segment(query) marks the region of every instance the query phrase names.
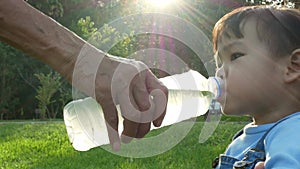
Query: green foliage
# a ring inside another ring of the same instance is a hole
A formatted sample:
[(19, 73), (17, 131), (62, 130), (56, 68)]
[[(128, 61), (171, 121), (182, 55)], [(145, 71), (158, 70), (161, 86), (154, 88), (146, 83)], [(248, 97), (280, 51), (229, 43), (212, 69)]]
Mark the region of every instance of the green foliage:
[[(15, 59), (11, 59), (16, 57), (16, 54), (14, 53), (12, 48), (4, 44), (0, 43), (0, 56), (1, 54), (0, 61), (0, 71), (1, 69), (0, 76), (0, 104), (0, 112), (1, 114), (10, 109), (14, 110), (14, 109), (17, 105), (19, 99), (15, 97), (18, 91), (18, 89), (14, 88), (15, 83), (17, 79), (16, 76), (18, 75), (13, 71), (11, 70), (16, 69), (17, 69), (17, 64), (14, 63)], [(2, 119), (3, 114), (0, 118)]]
[(90, 43), (99, 49), (100, 49), (113, 55), (127, 57), (130, 52), (131, 47), (132, 47), (131, 43), (134, 38), (124, 33), (123, 34), (119, 33), (116, 29), (111, 26), (107, 25), (109, 24), (105, 24), (99, 29), (95, 28), (95, 23), (92, 21), (90, 16), (85, 16), (87, 17), (79, 19), (77, 24), (78, 28), (78, 33), (85, 39)]
[(94, 27), (94, 22), (91, 21), (91, 17), (90, 16), (86, 16), (86, 19), (82, 18), (78, 20), (78, 24), (77, 24), (80, 31), (81, 32), (79, 32), (82, 37), (82, 38), (87, 39), (89, 38), (97, 32), (97, 28)]
[[(1, 119), (24, 118), (28, 118), (28, 116), (31, 116), (32, 108), (30, 107), (34, 107), (35, 102), (34, 93), (35, 91), (33, 87), (36, 83), (36, 80), (33, 76), (33, 72), (38, 71), (44, 71), (46, 66), (42, 64), (36, 60), (29, 57), (17, 50), (5, 44), (0, 42), (0, 70), (1, 68), (0, 77), (0, 109)], [(26, 113), (21, 114), (22, 109)]]
[(300, 1), (298, 0), (246, 0), (248, 3), (253, 4), (271, 5), (275, 6), (291, 8), (295, 8), (298, 9), (299, 7)]
[(28, 4), (29, 3), (34, 6), (41, 11), (55, 19), (62, 17), (64, 13), (63, 5), (61, 1), (62, 0), (42, 0), (44, 1), (36, 0), (28, 0)]
[(52, 99), (53, 95), (58, 91), (62, 84), (60, 80), (61, 80), (61, 76), (56, 72), (50, 72), (50, 73), (46, 75), (43, 73), (35, 74), (35, 75), (38, 79), (40, 82), (40, 86), (35, 90), (37, 90), (37, 94), (36, 99), (39, 101), (38, 106), (39, 110), (41, 114), (41, 118), (44, 119), (46, 118), (46, 113), (49, 112), (47, 108), (48, 105), (54, 102)]
[[(245, 124), (231, 123), (220, 123), (214, 134), (204, 143), (200, 144), (198, 140), (203, 124), (200, 122), (195, 124), (189, 133), (177, 146), (166, 152), (153, 157), (143, 158), (138, 159), (118, 156), (110, 153), (100, 148), (95, 148), (87, 152), (79, 152), (74, 150), (68, 139), (65, 127), (63, 123), (32, 123), (22, 124), (0, 124), (0, 168), (11, 169), (43, 168), (44, 169), (81, 169), (85, 168), (90, 169), (151, 169), (197, 169), (206, 169), (211, 168), (211, 161), (217, 156), (225, 150), (235, 132), (242, 128)], [(148, 136), (156, 135), (166, 129), (152, 130)]]

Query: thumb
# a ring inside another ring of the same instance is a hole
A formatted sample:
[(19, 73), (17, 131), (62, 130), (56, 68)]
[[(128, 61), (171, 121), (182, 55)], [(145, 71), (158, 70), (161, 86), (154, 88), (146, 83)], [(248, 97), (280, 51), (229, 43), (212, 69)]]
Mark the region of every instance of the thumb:
[(255, 166), (255, 168), (253, 169), (264, 169), (265, 167), (264, 166), (264, 162), (258, 162)]

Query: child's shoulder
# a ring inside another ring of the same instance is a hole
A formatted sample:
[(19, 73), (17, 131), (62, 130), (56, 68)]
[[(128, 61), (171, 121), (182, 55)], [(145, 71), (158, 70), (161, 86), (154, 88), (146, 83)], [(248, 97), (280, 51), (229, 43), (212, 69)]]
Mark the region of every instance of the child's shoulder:
[[(300, 134), (298, 134), (300, 131), (300, 112), (296, 112), (288, 116), (288, 118), (287, 118), (281, 122), (270, 131), (266, 137), (266, 143), (270, 143), (275, 142), (280, 139), (283, 144), (285, 140), (289, 142), (291, 141), (292, 142), (294, 141), (299, 142), (300, 138)], [(290, 140), (291, 139), (293, 140)]]
[(300, 112), (291, 115), (286, 119), (281, 122), (272, 129), (268, 134), (264, 142), (265, 148), (266, 154), (267, 152), (267, 157), (265, 165), (266, 168), (274, 168), (275, 166), (287, 168), (300, 168), (299, 155), (300, 157), (300, 145), (299, 147), (300, 135), (299, 133), (300, 129)]

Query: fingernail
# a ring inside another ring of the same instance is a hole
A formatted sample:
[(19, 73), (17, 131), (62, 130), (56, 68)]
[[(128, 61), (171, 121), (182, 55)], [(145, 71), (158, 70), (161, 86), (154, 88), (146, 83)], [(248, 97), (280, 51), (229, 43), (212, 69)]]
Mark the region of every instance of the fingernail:
[(112, 147), (114, 151), (120, 151), (120, 143), (116, 142), (114, 143), (113, 143)]
[(160, 127), (162, 123), (162, 120), (158, 121), (155, 121), (157, 122), (153, 123), (155, 127)]

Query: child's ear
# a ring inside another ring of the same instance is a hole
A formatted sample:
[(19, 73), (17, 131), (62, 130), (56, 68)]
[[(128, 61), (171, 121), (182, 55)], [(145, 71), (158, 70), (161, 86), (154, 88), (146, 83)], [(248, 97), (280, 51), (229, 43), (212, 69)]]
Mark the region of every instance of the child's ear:
[(295, 49), (297, 50), (294, 50), (290, 57), (289, 56), (287, 67), (285, 74), (285, 81), (289, 83), (289, 82), (293, 82), (295, 80), (300, 79), (300, 49)]

